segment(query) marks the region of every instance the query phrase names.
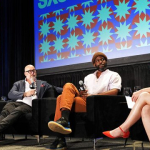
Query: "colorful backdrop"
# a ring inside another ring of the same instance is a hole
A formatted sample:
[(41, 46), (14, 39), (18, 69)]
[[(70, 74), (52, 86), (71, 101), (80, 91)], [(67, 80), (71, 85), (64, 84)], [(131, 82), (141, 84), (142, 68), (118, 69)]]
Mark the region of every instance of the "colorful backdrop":
[(132, 56), (150, 53), (150, 48), (149, 50), (150, 42), (150, 0), (74, 0), (34, 0), (34, 17), (35, 39), (35, 65), (37, 69), (51, 68), (55, 67), (81, 63), (90, 62), (93, 54), (98, 51), (105, 53), (108, 57), (110, 59)]

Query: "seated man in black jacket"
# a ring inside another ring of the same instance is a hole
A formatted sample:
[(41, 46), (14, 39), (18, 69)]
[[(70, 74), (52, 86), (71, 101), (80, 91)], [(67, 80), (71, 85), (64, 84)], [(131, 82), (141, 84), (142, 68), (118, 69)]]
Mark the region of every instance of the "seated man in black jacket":
[[(24, 70), (24, 74), (26, 78), (23, 80), (22, 80), (15, 82), (12, 88), (8, 94), (9, 99), (10, 99), (13, 101), (6, 104), (1, 112), (0, 117), (0, 133), (15, 122), (20, 116), (26, 113), (31, 113), (32, 111), (32, 100), (38, 98), (42, 98), (47, 89), (51, 88), (52, 86), (45, 81), (37, 80), (36, 77), (37, 74), (36, 73), (35, 67), (32, 65), (27, 65)], [(54, 87), (58, 93), (60, 93), (62, 92), (62, 88), (56, 87)]]

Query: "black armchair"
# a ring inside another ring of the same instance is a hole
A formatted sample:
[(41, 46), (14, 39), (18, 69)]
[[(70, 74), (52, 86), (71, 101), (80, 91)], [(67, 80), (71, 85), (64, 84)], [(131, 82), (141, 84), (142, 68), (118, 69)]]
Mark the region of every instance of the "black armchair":
[[(70, 122), (71, 126), (73, 132), (68, 136), (71, 137), (91, 138), (95, 139), (94, 140), (103, 136), (102, 132), (107, 130), (111, 130), (117, 127), (124, 122), (128, 115), (130, 111), (130, 109), (128, 109), (126, 101), (125, 96), (121, 95), (112, 96), (108, 95), (95, 95), (93, 96), (89, 96), (87, 99), (87, 112), (85, 113), (79, 113), (71, 112), (70, 118)], [(55, 135), (47, 126), (48, 122), (54, 119), (55, 110), (56, 102), (56, 98), (42, 98), (44, 99), (39, 99), (33, 100), (33, 114), (32, 118), (33, 120), (35, 116), (35, 120), (38, 121), (37, 125), (37, 129), (36, 133), (40, 134), (39, 135), (39, 136), (44, 135), (48, 135), (50, 136)], [(141, 137), (135, 133), (135, 131), (139, 126), (140, 134), (144, 129), (142, 125), (138, 123), (138, 124), (132, 127), (130, 133), (131, 131), (131, 138), (135, 138), (137, 139)], [(145, 140), (146, 136), (145, 132), (144, 134), (143, 132), (143, 140)], [(94, 141), (94, 145), (95, 147), (95, 143)]]
[[(91, 138), (95, 139), (103, 136), (102, 132), (106, 130), (110, 130), (118, 126), (125, 120), (128, 115), (130, 110), (127, 107), (126, 101), (124, 96), (116, 95), (118, 96), (106, 96), (102, 95), (100, 96), (94, 95), (96, 96), (91, 96), (87, 98), (87, 112), (85, 113), (79, 113), (71, 112), (70, 118), (70, 122), (71, 126), (73, 132), (68, 136), (72, 137)], [(39, 131), (35, 131), (40, 135), (38, 136), (45, 135), (54, 135), (56, 134), (51, 131), (50, 131), (47, 125), (49, 121), (54, 119), (55, 108), (56, 104), (56, 99), (54, 98), (46, 98), (42, 99), (39, 99), (33, 100), (33, 116), (32, 119), (34, 119), (33, 117), (38, 118), (37, 129)]]
[[(102, 131), (112, 130), (122, 124), (126, 119), (130, 111), (130, 109), (128, 109), (126, 101), (125, 96), (121, 95), (113, 96), (100, 95), (102, 96), (91, 96), (87, 98), (87, 117), (90, 122), (93, 129), (91, 132), (94, 139), (98, 138), (102, 136)], [(142, 123), (141, 118), (138, 122), (133, 125), (130, 129), (130, 136), (132, 140), (143, 141), (149, 141)]]
[[(71, 112), (70, 118), (70, 122), (71, 126), (73, 132), (68, 136), (72, 137), (91, 138), (97, 138), (102, 137), (102, 131), (112, 129), (120, 125), (126, 118), (129, 112), (129, 110), (127, 107), (126, 101), (124, 96), (91, 96), (87, 98), (87, 113), (79, 113)], [(56, 98), (44, 98), (42, 99), (37, 99), (33, 100), (33, 109), (32, 120), (34, 123), (34, 129), (35, 129), (37, 130), (33, 133), (40, 135), (38, 136), (47, 135), (51, 135), (49, 136), (55, 135), (47, 126), (49, 121), (54, 120), (55, 109), (56, 105)], [(35, 128), (35, 124), (36, 124), (36, 128)]]
[(126, 101), (124, 96), (120, 96), (120, 95), (115, 96), (101, 95), (102, 96), (94, 95), (96, 96), (91, 96), (87, 98), (87, 116), (88, 120), (92, 122), (94, 126), (93, 129), (93, 137), (96, 138), (103, 136), (102, 133), (104, 131), (113, 129), (120, 125), (126, 118), (127, 117), (129, 113), (129, 109), (127, 107)]
[[(16, 122), (11, 126), (4, 131), (3, 130), (3, 134), (16, 134), (33, 135), (41, 135), (41, 125), (43, 128), (43, 126), (40, 121), (40, 118), (42, 118), (42, 112), (40, 107), (44, 108), (43, 110), (47, 109), (48, 111), (50, 108), (51, 112), (50, 114), (52, 114), (52, 111), (54, 116), (55, 108), (55, 104), (56, 98), (58, 94), (55, 89), (54, 87), (53, 87), (46, 91), (46, 92), (43, 97), (47, 97), (46, 98), (33, 100), (32, 107), (32, 113), (28, 113), (20, 117), (17, 122)], [(9, 103), (9, 101), (0, 101), (0, 112), (1, 112), (3, 108), (6, 104), (7, 103)], [(48, 106), (46, 102), (44, 102), (48, 100), (54, 100), (52, 105), (50, 106)], [(26, 136), (25, 136), (26, 138), (28, 137)], [(44, 101), (41, 101), (42, 100)]]

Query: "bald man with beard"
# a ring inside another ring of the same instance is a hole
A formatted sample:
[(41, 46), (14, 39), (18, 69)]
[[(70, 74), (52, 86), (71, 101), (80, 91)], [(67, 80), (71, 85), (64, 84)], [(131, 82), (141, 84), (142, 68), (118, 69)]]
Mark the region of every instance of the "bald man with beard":
[[(14, 83), (12, 88), (8, 94), (9, 99), (11, 99), (11, 102), (8, 102), (4, 107), (1, 112), (0, 117), (0, 134), (7, 128), (11, 125), (22, 115), (28, 113), (32, 113), (32, 100), (38, 98), (42, 98), (44, 94), (48, 89), (52, 87), (53, 86), (49, 84), (45, 81), (35, 79), (37, 75), (35, 67), (32, 65), (28, 65), (24, 68), (24, 72), (25, 78), (26, 79), (18, 81)], [(56, 87), (54, 87), (58, 93), (60, 93), (62, 92), (62, 88)], [(34, 85), (36, 87), (31, 87)]]

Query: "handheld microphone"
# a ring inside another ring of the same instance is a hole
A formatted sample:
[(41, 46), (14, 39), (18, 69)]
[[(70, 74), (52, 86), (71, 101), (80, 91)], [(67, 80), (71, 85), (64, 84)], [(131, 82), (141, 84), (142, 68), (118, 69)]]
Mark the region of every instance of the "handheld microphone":
[(82, 80), (80, 80), (79, 82), (80, 88), (79, 86), (79, 91), (85, 91), (85, 86)]
[(30, 89), (35, 89), (36, 88), (36, 84), (33, 78), (31, 78), (31, 84), (29, 85), (30, 87)]

